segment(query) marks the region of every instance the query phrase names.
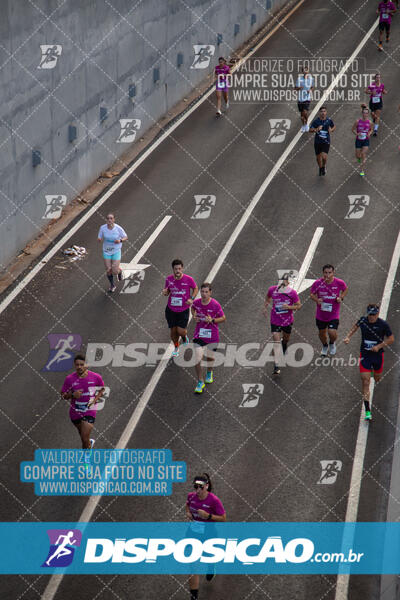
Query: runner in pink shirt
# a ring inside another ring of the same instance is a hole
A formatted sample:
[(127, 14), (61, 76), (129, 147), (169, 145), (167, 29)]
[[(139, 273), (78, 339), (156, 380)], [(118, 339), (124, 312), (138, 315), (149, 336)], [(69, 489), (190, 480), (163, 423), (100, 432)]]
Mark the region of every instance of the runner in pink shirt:
[[(189, 493), (187, 499), (185, 507), (187, 517), (191, 522), (188, 533), (188, 537), (193, 537), (197, 539), (204, 540), (215, 535), (211, 529), (206, 530), (205, 523), (222, 522), (226, 522), (226, 513), (223, 505), (221, 501), (216, 495), (211, 492), (212, 488), (212, 484), (209, 476), (206, 472), (193, 478), (194, 492)], [(189, 579), (190, 595), (190, 600), (197, 600), (199, 587), (199, 575), (191, 575)], [(206, 580), (211, 581), (216, 573), (214, 569), (206, 575)]]
[(362, 113), (362, 117), (355, 122), (352, 127), (352, 132), (356, 135), (355, 144), (355, 155), (358, 162), (361, 163), (360, 177), (365, 175), (365, 166), (368, 150), (370, 143), (369, 139), (373, 129), (372, 123), (369, 119), (369, 108), (364, 104), (361, 105)]
[(323, 277), (315, 281), (312, 286), (310, 296), (312, 300), (316, 302), (317, 306), (316, 315), (316, 322), (319, 332), (319, 338), (323, 345), (321, 355), (327, 356), (329, 350), (331, 356), (336, 355), (336, 343), (340, 312), (340, 305), (348, 292), (348, 287), (344, 281), (334, 276), (334, 268), (331, 264), (327, 264), (322, 267)]
[(88, 370), (85, 360), (83, 355), (78, 354), (74, 360), (74, 364), (76, 372), (67, 376), (61, 390), (62, 398), (71, 400), (69, 413), (72, 423), (77, 427), (82, 443), (82, 449), (89, 449), (93, 447), (95, 440), (89, 437), (93, 428), (96, 415), (96, 405), (105, 392), (103, 378), (98, 374)]
[(267, 317), (268, 307), (272, 301), (271, 318), (270, 316), (272, 334), (274, 343), (274, 355), (275, 361), (273, 374), (277, 376), (280, 372), (279, 366), (283, 363), (282, 352), (286, 352), (291, 332), (294, 319), (293, 313), (300, 308), (301, 304), (297, 292), (289, 286), (289, 273), (285, 273), (278, 285), (269, 287), (265, 300), (264, 307), (264, 313)]
[(396, 10), (396, 7), (393, 2), (389, 1), (390, 2), (379, 2), (378, 8), (376, 12), (379, 16), (379, 43), (378, 47), (379, 51), (383, 51), (382, 43), (383, 39), (383, 33), (386, 29), (386, 42), (388, 43), (390, 38), (390, 34), (391, 20)]
[[(201, 298), (195, 300), (191, 306), (192, 315), (196, 323), (193, 341), (196, 346), (195, 350), (196, 354), (196, 363), (195, 367), (198, 380), (194, 393), (202, 393), (206, 383), (209, 384), (213, 382), (213, 367), (214, 361), (213, 348), (219, 341), (219, 324), (225, 322), (226, 318), (221, 306), (216, 300), (212, 298), (212, 288), (210, 283), (204, 282), (200, 288)], [(207, 366), (206, 377), (204, 378), (202, 360), (204, 351), (205, 351)]]
[(380, 117), (381, 111), (383, 107), (383, 94), (386, 94), (387, 92), (383, 83), (381, 83), (381, 78), (379, 74), (374, 75), (374, 81), (366, 88), (365, 92), (370, 95), (369, 106), (374, 124), (374, 129), (373, 136), (376, 137), (379, 126), (380, 121)]
[(230, 108), (229, 107), (229, 103), (228, 92), (229, 88), (228, 81), (228, 76), (231, 74), (229, 65), (224, 57), (219, 57), (219, 64), (215, 68), (216, 86), (217, 108), (217, 117), (221, 116), (222, 114), (221, 110), (222, 96), (223, 95), (225, 101), (226, 109)]
[(173, 274), (167, 277), (162, 291), (163, 295), (168, 297), (168, 301), (165, 314), (170, 330), (171, 339), (174, 345), (172, 356), (179, 356), (179, 338), (182, 338), (184, 345), (190, 341), (187, 335), (187, 326), (189, 318), (189, 309), (193, 302), (198, 292), (198, 288), (193, 278), (183, 273), (183, 262), (179, 259), (174, 259), (172, 263)]

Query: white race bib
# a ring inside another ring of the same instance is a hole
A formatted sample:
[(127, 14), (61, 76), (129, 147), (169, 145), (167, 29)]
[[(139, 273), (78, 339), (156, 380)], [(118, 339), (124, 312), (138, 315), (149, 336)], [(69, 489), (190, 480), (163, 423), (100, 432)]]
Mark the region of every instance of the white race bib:
[(104, 250), (105, 253), (110, 254), (114, 254), (115, 250), (115, 246), (106, 246)]
[(324, 130), (320, 130), (318, 133), (320, 137), (326, 138), (328, 134), (328, 132)]
[(387, 13), (382, 13), (382, 19), (387, 19), (389, 18), (389, 14)]
[(211, 337), (211, 333), (212, 333), (211, 329), (201, 328), (200, 327), (199, 333), (199, 337), (202, 338), (210, 339)]
[(75, 401), (75, 410), (79, 412), (85, 412), (87, 409), (88, 401)]
[(364, 340), (364, 345), (366, 350), (370, 350), (371, 348), (377, 344), (377, 342), (372, 340)]
[(381, 97), (379, 96), (373, 96), (372, 99), (372, 103), (379, 103), (381, 101)]
[(367, 133), (365, 132), (359, 132), (358, 135), (358, 139), (361, 140), (365, 140), (367, 137)]
[(327, 312), (332, 312), (332, 304), (324, 302), (322, 302), (321, 306), (321, 310)]
[(283, 309), (282, 307), (284, 303), (279, 303), (275, 305), (275, 312), (278, 314), (283, 314), (288, 312), (288, 309)]
[(171, 306), (180, 307), (182, 306), (182, 297), (171, 296)]

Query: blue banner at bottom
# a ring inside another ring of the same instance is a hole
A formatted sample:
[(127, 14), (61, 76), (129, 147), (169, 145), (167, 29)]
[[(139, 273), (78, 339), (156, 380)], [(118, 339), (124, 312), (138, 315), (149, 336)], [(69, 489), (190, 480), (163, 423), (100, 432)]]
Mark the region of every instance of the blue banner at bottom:
[(208, 523), (204, 522), (170, 523), (59, 523), (19, 523), (0, 523), (0, 532), (3, 543), (0, 565), (0, 574), (50, 574), (55, 573), (78, 574), (202, 574), (214, 571), (224, 574), (398, 574), (400, 570), (400, 523), (254, 523)]

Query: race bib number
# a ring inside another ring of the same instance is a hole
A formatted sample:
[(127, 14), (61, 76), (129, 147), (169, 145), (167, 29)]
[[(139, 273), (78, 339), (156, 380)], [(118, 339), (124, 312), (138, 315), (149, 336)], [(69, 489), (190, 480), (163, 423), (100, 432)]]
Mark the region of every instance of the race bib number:
[(324, 130), (321, 130), (318, 132), (320, 137), (322, 138), (326, 138), (328, 134), (328, 132)]
[(278, 314), (283, 314), (288, 312), (288, 309), (281, 308), (283, 307), (283, 303), (280, 303), (275, 305), (275, 312)]
[(366, 350), (370, 350), (371, 348), (377, 344), (377, 342), (373, 340), (364, 340), (364, 345)]
[(367, 137), (367, 133), (365, 132), (359, 132), (358, 137), (359, 140), (365, 140)]
[(199, 337), (209, 339), (211, 338), (211, 329), (201, 328), (200, 327), (199, 333)]
[(381, 101), (381, 97), (379, 96), (373, 96), (372, 99), (372, 103), (379, 103)]
[(109, 254), (113, 254), (115, 250), (115, 246), (106, 246), (104, 250), (105, 253)]
[(87, 409), (88, 401), (75, 401), (75, 405), (74, 407), (77, 412), (85, 412)]
[(190, 523), (190, 528), (193, 532), (202, 534), (203, 533), (205, 532), (205, 524), (197, 521), (194, 521)]
[(321, 310), (327, 312), (332, 312), (332, 304), (324, 302), (322, 302), (321, 306)]
[(382, 19), (387, 19), (389, 18), (389, 14), (387, 13), (382, 13)]
[(182, 305), (182, 299), (183, 298), (179, 297), (172, 296), (171, 299), (171, 306), (177, 307), (181, 307)]

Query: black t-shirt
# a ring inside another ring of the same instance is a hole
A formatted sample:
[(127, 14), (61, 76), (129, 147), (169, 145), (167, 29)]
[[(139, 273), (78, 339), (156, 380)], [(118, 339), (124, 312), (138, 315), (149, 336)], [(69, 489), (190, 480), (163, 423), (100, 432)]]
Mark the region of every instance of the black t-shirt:
[[(386, 321), (380, 318), (379, 317), (375, 323), (370, 323), (367, 316), (362, 316), (357, 322), (361, 332), (362, 338), (360, 350), (363, 353), (370, 353), (370, 348), (383, 342), (385, 337), (390, 337), (392, 334), (390, 327)], [(383, 349), (379, 349), (379, 353), (383, 353)]]
[(330, 140), (329, 127), (331, 128), (335, 127), (333, 121), (329, 118), (323, 120), (318, 117), (312, 123), (310, 128), (315, 129), (320, 126), (322, 126), (321, 130), (315, 133), (315, 143), (326, 143), (330, 144)]

